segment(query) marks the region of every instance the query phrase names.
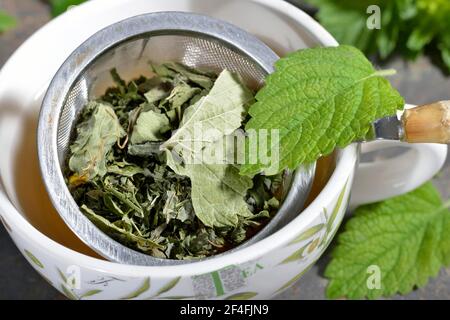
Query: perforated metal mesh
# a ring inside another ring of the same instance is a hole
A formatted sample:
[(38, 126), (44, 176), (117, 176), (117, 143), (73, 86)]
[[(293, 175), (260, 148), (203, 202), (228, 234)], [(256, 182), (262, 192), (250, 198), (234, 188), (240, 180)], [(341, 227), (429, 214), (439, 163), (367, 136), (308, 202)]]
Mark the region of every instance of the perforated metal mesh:
[(103, 94), (107, 88), (114, 85), (110, 72), (111, 68), (116, 68), (121, 76), (127, 80), (139, 77), (140, 75), (151, 76), (149, 65), (150, 61), (157, 64), (169, 61), (179, 62), (189, 66), (219, 73), (225, 69), (240, 74), (247, 86), (255, 90), (262, 86), (266, 73), (255, 61), (227, 43), (208, 36), (193, 33), (181, 35), (143, 35), (142, 38), (130, 40), (120, 44), (102, 54), (87, 68), (83, 72), (70, 90), (65, 101), (58, 124), (57, 145), (60, 165), (64, 166), (66, 156), (78, 115), (89, 100), (97, 98)]

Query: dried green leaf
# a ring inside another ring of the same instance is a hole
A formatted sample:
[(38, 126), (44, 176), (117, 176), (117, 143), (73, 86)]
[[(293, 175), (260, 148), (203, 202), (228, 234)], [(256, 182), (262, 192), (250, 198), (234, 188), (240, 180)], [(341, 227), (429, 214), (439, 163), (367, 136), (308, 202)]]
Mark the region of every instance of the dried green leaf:
[(151, 251), (155, 249), (161, 249), (164, 247), (159, 244), (149, 239), (137, 236), (132, 233), (128, 230), (122, 228), (111, 222), (105, 218), (97, 214), (92, 210), (85, 205), (80, 207), (87, 216), (96, 226), (122, 243), (130, 243), (138, 247), (143, 251)]
[[(224, 136), (232, 133), (241, 126), (246, 113), (247, 105), (253, 100), (253, 96), (250, 91), (246, 88), (234, 74), (225, 69), (219, 76), (210, 92), (207, 96), (202, 98), (195, 104), (186, 109), (181, 122), (179, 128), (171, 138), (162, 145), (162, 149), (171, 149), (175, 147), (184, 151), (184, 155), (191, 150), (194, 150), (193, 144), (201, 138), (201, 143), (205, 146), (216, 141)], [(199, 129), (203, 133), (202, 137), (197, 137)]]
[(119, 139), (125, 136), (125, 132), (121, 126), (116, 115), (111, 107), (103, 103), (95, 102), (90, 102), (86, 108), (93, 110), (91, 116), (77, 127), (77, 137), (75, 141), (71, 146), (71, 156), (69, 160), (69, 167), (72, 172), (76, 173), (76, 180), (82, 180), (87, 181), (91, 180), (98, 175), (101, 177), (107, 173), (106, 160), (107, 155), (111, 150), (113, 145), (117, 143)]
[(148, 111), (140, 114), (135, 124), (131, 138), (131, 144), (143, 144), (141, 143), (160, 141), (163, 139), (163, 134), (171, 129), (168, 118), (163, 114), (152, 111)]

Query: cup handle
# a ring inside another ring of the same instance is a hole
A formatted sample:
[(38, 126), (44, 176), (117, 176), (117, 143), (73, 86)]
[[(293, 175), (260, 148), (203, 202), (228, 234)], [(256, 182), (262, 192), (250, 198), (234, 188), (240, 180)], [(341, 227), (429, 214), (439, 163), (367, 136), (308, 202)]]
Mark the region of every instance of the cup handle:
[[(354, 179), (350, 204), (350, 208), (365, 204), (379, 201), (408, 192), (418, 187), (433, 177), (442, 167), (445, 161), (447, 153), (447, 145), (431, 144), (426, 143), (412, 144), (397, 141), (383, 140), (362, 143), (361, 152), (361, 160)], [(377, 156), (377, 154), (382, 154), (391, 149), (400, 147), (403, 149), (401, 153), (393, 157)], [(368, 156), (368, 152), (375, 156), (369, 161), (364, 162), (364, 155)]]

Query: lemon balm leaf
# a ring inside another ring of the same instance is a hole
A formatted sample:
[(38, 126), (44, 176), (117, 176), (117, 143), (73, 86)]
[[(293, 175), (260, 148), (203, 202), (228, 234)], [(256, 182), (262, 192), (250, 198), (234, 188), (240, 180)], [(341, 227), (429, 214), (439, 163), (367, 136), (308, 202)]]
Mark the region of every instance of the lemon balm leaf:
[[(345, 147), (354, 141), (363, 138), (368, 131), (372, 122), (377, 119), (394, 114), (404, 106), (404, 100), (384, 77), (394, 74), (395, 70), (376, 70), (363, 53), (353, 47), (344, 45), (338, 47), (305, 49), (293, 53), (279, 60), (275, 66), (276, 71), (267, 77), (266, 84), (256, 95), (256, 102), (249, 109), (250, 119), (246, 126), (246, 131), (279, 130), (279, 144), (273, 144), (265, 154), (269, 159), (279, 159), (270, 164), (280, 172), (286, 168), (295, 169), (301, 164), (313, 162), (322, 156), (330, 154), (336, 147)], [(242, 174), (253, 175), (262, 171), (268, 166), (258, 161), (251, 164), (249, 160), (241, 169)], [(258, 150), (258, 160), (262, 158), (261, 155), (264, 150)], [(280, 157), (273, 157), (274, 152), (278, 153)]]
[[(346, 224), (344, 232), (338, 236), (337, 245), (332, 254), (332, 259), (325, 271), (325, 275), (330, 281), (326, 292), (328, 298), (337, 298), (344, 297), (352, 299), (368, 298), (373, 299), (383, 296), (387, 297), (397, 293), (404, 294), (411, 292), (414, 288), (426, 285), (430, 277), (435, 277), (441, 268), (450, 265), (450, 213), (448, 209), (450, 203), (443, 203), (437, 190), (430, 182), (407, 194), (377, 203), (363, 206), (357, 209), (353, 218)], [(370, 270), (379, 270), (379, 286), (374, 286), (376, 282), (373, 277), (378, 277)]]

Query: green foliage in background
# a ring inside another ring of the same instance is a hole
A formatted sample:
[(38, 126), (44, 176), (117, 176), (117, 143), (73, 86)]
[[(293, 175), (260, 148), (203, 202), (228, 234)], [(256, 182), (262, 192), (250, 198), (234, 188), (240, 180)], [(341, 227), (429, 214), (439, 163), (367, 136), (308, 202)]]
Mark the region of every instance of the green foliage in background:
[[(78, 5), (83, 3), (88, 0), (47, 0), (51, 7), (51, 11), (53, 18), (63, 13), (71, 6)], [(16, 27), (17, 25), (17, 20), (4, 11), (0, 10), (0, 33), (7, 31)]]
[(48, 0), (48, 1), (51, 6), (51, 11), (53, 16), (55, 17), (63, 13), (71, 6), (78, 5), (83, 3), (87, 1), (88, 0)]
[(0, 10), (0, 33), (7, 31), (15, 27), (17, 23), (16, 19), (5, 12)]
[[(316, 17), (325, 28), (342, 44), (348, 44), (356, 46), (367, 54), (377, 53), (384, 60), (396, 50), (400, 51), (408, 58), (414, 58), (422, 54), (424, 50), (428, 45), (439, 50), (446, 67), (450, 72), (450, 1), (446, 0), (305, 0), (319, 9)], [(367, 8), (372, 5), (378, 5), (381, 10), (381, 29), (367, 29), (367, 20), (372, 13), (367, 13)]]

